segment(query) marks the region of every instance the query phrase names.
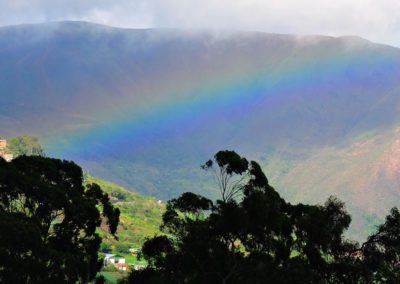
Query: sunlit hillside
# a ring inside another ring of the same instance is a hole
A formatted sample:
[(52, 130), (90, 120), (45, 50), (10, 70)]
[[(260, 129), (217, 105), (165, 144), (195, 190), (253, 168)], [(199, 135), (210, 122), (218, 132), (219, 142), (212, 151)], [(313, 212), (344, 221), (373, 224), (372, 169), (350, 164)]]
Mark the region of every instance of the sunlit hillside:
[(126, 189), (113, 183), (97, 178), (90, 176), (86, 176), (85, 181), (87, 183), (95, 183), (99, 185), (104, 192), (108, 193), (113, 205), (121, 210), (120, 223), (117, 232), (118, 240), (114, 239), (110, 234), (107, 234), (107, 230), (102, 231), (101, 235), (103, 239), (103, 243), (111, 250), (125, 252), (129, 252), (129, 248), (137, 248), (142, 246), (146, 238), (152, 237), (159, 233), (159, 228), (162, 218), (162, 214), (165, 209), (165, 205), (161, 200), (141, 195), (135, 192)]

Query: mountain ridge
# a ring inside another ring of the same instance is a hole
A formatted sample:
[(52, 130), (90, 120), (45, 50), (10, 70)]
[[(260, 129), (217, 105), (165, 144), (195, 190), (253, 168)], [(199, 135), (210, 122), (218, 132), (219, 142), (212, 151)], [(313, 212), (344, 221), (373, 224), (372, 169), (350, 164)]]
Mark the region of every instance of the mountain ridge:
[(90, 27), (96, 29), (100, 28), (104, 30), (125, 31), (154, 31), (174, 33), (184, 33), (188, 35), (209, 34), (217, 37), (221, 35), (224, 36), (234, 35), (235, 36), (240, 35), (244, 36), (255, 35), (282, 37), (290, 37), (302, 40), (312, 40), (319, 38), (322, 40), (337, 40), (350, 41), (363, 44), (371, 44), (391, 48), (398, 49), (400, 48), (392, 45), (371, 41), (369, 39), (356, 35), (343, 35), (335, 36), (319, 34), (306, 34), (282, 33), (277, 33), (253, 30), (219, 29), (211, 29), (203, 28), (205, 29), (171, 28), (156, 27), (146, 28), (139, 28), (121, 27), (86, 21), (74, 20), (68, 20), (66, 21), (56, 21), (36, 23), (25, 23), (21, 24), (0, 26), (0, 30), (23, 29), (28, 29), (32, 28), (37, 29), (50, 28), (54, 31), (63, 29), (76, 28), (86, 28)]
[[(0, 92), (7, 95), (0, 96), (0, 128), (7, 137), (27, 132), (41, 137), (48, 153), (54, 156), (75, 160), (92, 173), (138, 191), (167, 199), (189, 190), (217, 198), (217, 193), (209, 176), (198, 167), (220, 149), (233, 149), (245, 156), (261, 162), (274, 186), (288, 198), (298, 201), (298, 191), (306, 193), (302, 200), (316, 201), (337, 186), (342, 186), (340, 179), (346, 176), (345, 189), (337, 189), (338, 196), (346, 202), (358, 223), (363, 223), (363, 213), (382, 215), (382, 210), (369, 210), (367, 203), (376, 201), (376, 207), (386, 208), (398, 201), (397, 188), (399, 181), (391, 175), (370, 184), (353, 183), (341, 168), (353, 171), (351, 166), (341, 161), (352, 151), (353, 143), (366, 143), (371, 135), (381, 136), (381, 140), (391, 140), (400, 121), (399, 77), (400, 73), (400, 49), (352, 37), (317, 37), (243, 32), (227, 36), (216, 36), (211, 32), (188, 32), (118, 29), (78, 22), (65, 24), (54, 23), (47, 26), (63, 26), (58, 32), (46, 33), (46, 37), (37, 36), (43, 26), (37, 25), (0, 29)], [(362, 180), (369, 176), (377, 166), (379, 151), (390, 149), (390, 143), (369, 143), (364, 156), (376, 165), (362, 165), (363, 158), (354, 162), (361, 169), (353, 179)], [(388, 189), (380, 200), (379, 183), (384, 181)], [(317, 176), (312, 181), (296, 184), (308, 176)], [(320, 177), (332, 183), (319, 182)]]

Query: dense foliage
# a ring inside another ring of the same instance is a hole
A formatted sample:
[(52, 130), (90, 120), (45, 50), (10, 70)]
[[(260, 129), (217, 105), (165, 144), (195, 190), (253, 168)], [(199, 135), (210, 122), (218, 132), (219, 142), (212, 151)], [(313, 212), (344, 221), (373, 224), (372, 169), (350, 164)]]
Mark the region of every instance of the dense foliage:
[(101, 239), (95, 229), (100, 226), (102, 220), (106, 222), (112, 235), (115, 234), (119, 221), (119, 210), (113, 207), (108, 197), (97, 184), (83, 185), (83, 176), (81, 168), (72, 162), (35, 156), (21, 156), (8, 163), (0, 158), (0, 283), (87, 283), (95, 278), (102, 265), (98, 255)]
[(23, 136), (19, 136), (11, 138), (8, 142), (8, 151), (14, 155), (15, 156), (19, 156), (23, 155), (32, 156), (32, 155), (39, 156), (44, 156), (44, 151), (37, 137), (35, 137), (27, 135), (21, 135)]
[(232, 151), (221, 151), (216, 154), (213, 160), (208, 161), (203, 168), (215, 171), (222, 198), (214, 202), (197, 194), (185, 193), (180, 197), (169, 201), (163, 219), (162, 230), (166, 233), (148, 240), (143, 246), (142, 253), (149, 265), (145, 270), (133, 272), (125, 282), (130, 283), (399, 283), (400, 231), (400, 213), (395, 207), (384, 223), (363, 245), (344, 240), (343, 234), (349, 227), (351, 219), (345, 208), (344, 203), (333, 197), (329, 198), (324, 205), (289, 204), (270, 186), (266, 177), (257, 163), (248, 161)]

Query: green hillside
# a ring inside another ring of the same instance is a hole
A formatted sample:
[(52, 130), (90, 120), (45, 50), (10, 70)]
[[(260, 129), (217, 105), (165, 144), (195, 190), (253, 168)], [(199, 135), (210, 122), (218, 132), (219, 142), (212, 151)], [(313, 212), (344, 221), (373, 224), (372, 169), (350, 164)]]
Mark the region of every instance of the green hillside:
[(94, 177), (87, 175), (85, 178), (85, 183), (95, 183), (101, 186), (102, 190), (108, 193), (113, 204), (121, 210), (120, 222), (117, 233), (119, 239), (118, 241), (103, 231), (101, 233), (103, 240), (102, 248), (108, 248), (116, 252), (123, 253), (127, 253), (130, 247), (141, 247), (146, 237), (151, 237), (158, 233), (161, 222), (161, 217), (165, 207), (163, 203), (159, 204), (158, 200), (153, 198), (141, 195), (135, 192), (130, 191), (116, 184)]

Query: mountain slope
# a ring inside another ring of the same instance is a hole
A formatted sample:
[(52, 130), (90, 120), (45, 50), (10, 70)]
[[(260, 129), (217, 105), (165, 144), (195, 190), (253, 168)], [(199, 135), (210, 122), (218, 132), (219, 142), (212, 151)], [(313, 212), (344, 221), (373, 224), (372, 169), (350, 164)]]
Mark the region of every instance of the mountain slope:
[[(346, 202), (360, 228), (399, 201), (397, 171), (388, 165), (397, 163), (397, 156), (392, 154), (400, 111), (400, 50), (392, 47), (376, 44), (354, 37), (297, 36), (223, 31), (137, 30), (118, 29), (81, 22), (63, 22), (37, 25), (28, 25), (0, 28), (0, 129), (4, 135), (14, 135), (26, 132), (42, 137), (48, 154), (75, 160), (95, 175), (109, 179), (147, 194), (168, 198), (189, 190), (216, 197), (217, 193), (211, 182), (212, 178), (200, 170), (199, 165), (220, 149), (234, 149), (243, 155), (262, 162), (274, 186), (290, 200), (303, 201), (320, 201), (331, 193), (337, 195)], [(363, 145), (361, 152), (356, 145)]]
[(161, 225), (162, 215), (165, 209), (165, 205), (154, 198), (144, 196), (126, 189), (114, 183), (91, 176), (85, 176), (85, 184), (95, 183), (98, 184), (109, 196), (114, 206), (119, 208), (121, 212), (120, 221), (117, 232), (118, 241), (113, 238), (110, 234), (102, 233), (103, 243), (107, 244), (110, 248), (115, 249), (123, 248), (126, 250), (132, 247), (141, 247), (143, 244), (146, 238), (151, 237), (159, 233), (159, 226)]

